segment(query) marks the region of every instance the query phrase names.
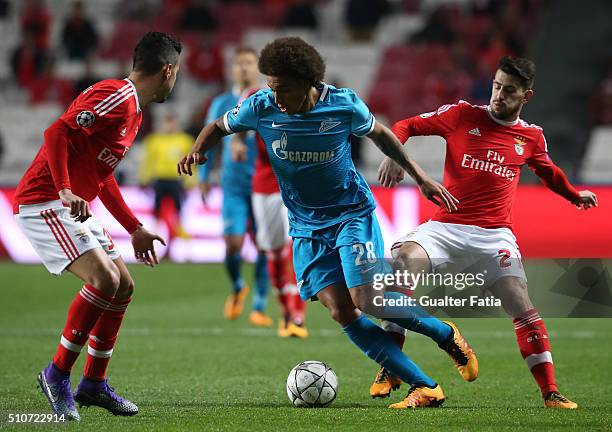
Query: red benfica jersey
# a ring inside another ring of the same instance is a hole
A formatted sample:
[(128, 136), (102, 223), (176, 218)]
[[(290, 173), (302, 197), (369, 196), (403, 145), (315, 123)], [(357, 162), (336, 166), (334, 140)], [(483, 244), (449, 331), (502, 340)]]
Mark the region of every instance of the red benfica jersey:
[(69, 142), (67, 152), (67, 162), (69, 179), (59, 179), (60, 184), (55, 184), (51, 174), (48, 148), (50, 144), (46, 139), (31, 165), (24, 175), (17, 188), (14, 203), (14, 209), (17, 213), (19, 204), (34, 204), (58, 199), (58, 191), (64, 188), (70, 188), (73, 193), (88, 201), (93, 200), (99, 193), (105, 180), (109, 177), (130, 148), (136, 136), (142, 118), (135, 86), (127, 79), (109, 79), (97, 83), (83, 91), (51, 128), (59, 127), (66, 132)]
[[(255, 170), (252, 181), (252, 189), (254, 193), (269, 194), (280, 192), (277, 180), (268, 157), (266, 146), (262, 138), (256, 133), (257, 153), (257, 157), (255, 163)], [(248, 97), (257, 92), (257, 90), (252, 90), (247, 97)]]
[(252, 188), (254, 193), (269, 194), (280, 192), (277, 180), (272, 168), (267, 152), (265, 143), (260, 136), (256, 133), (257, 151), (257, 157), (255, 163), (255, 172), (253, 178)]
[(513, 122), (504, 122), (493, 117), (486, 106), (475, 106), (461, 100), (458, 104), (442, 106), (436, 111), (403, 120), (395, 124), (392, 129), (401, 142), (405, 142), (410, 136), (435, 135), (444, 137), (447, 143), (443, 185), (459, 200), (458, 210), (450, 213), (441, 205), (432, 219), (441, 222), (474, 225), (484, 228), (512, 227), (512, 209), (522, 166), (526, 164), (552, 189), (569, 200), (576, 200), (580, 196), (567, 181), (561, 170), (555, 166), (548, 155), (546, 140), (540, 127), (518, 119)]

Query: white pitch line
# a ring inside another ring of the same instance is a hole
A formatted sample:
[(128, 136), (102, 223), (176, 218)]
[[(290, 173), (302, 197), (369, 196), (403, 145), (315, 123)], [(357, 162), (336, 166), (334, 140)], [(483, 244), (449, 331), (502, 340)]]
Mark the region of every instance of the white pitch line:
[[(216, 327), (159, 328), (142, 327), (140, 328), (125, 328), (120, 331), (120, 335), (138, 337), (205, 336), (225, 336), (235, 334), (243, 336), (270, 337), (276, 337), (276, 330), (267, 328), (240, 327), (235, 329)], [(56, 329), (42, 328), (1, 328), (0, 337), (25, 337), (48, 336), (60, 336), (60, 331)], [(552, 331), (549, 336), (556, 339), (591, 339), (595, 338), (610, 339), (610, 334), (606, 332), (584, 331), (559, 332)], [(492, 331), (476, 330), (463, 333), (468, 337), (476, 337), (484, 339), (515, 339), (515, 334), (511, 331)], [(343, 335), (340, 330), (326, 329), (314, 330), (309, 333), (317, 337), (339, 337)]]

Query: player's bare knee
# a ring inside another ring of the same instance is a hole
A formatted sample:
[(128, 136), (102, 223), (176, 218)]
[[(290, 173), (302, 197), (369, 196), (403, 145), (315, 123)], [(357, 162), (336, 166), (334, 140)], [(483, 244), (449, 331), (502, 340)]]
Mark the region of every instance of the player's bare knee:
[(342, 304), (338, 305), (327, 306), (332, 318), (337, 322), (344, 327), (348, 325), (358, 317), (358, 313), (354, 305)]
[(127, 299), (132, 297), (135, 288), (135, 284), (132, 278), (128, 277), (129, 278), (122, 278), (121, 280), (115, 296), (118, 299), (122, 300)]
[(120, 285), (120, 274), (116, 269), (104, 267), (93, 273), (90, 282), (94, 287), (100, 290), (106, 294), (114, 297)]

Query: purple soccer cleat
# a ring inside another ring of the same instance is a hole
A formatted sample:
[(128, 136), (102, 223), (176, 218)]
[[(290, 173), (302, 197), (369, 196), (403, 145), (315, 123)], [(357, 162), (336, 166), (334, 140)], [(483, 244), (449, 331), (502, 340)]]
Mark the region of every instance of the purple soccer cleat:
[(139, 411), (138, 406), (132, 402), (119, 396), (115, 393), (113, 388), (108, 385), (108, 380), (98, 381), (90, 380), (84, 377), (81, 381), (75, 393), (74, 398), (79, 404), (79, 407), (86, 406), (96, 406), (101, 407), (118, 416), (131, 416), (136, 415)]
[(50, 404), (52, 411), (59, 416), (63, 416), (64, 420), (70, 420), (79, 421), (80, 417), (75, 405), (72, 393), (70, 379), (69, 375), (61, 373), (51, 362), (47, 367), (40, 372), (37, 378), (38, 385), (43, 393), (47, 398)]

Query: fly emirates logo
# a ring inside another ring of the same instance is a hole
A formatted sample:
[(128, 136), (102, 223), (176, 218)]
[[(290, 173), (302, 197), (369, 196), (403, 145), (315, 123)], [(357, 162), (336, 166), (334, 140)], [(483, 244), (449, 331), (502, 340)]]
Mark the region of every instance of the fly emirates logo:
[(121, 158), (117, 157), (113, 153), (109, 148), (105, 147), (100, 152), (97, 159), (107, 164), (113, 169), (115, 169), (125, 155), (129, 149), (129, 147), (125, 147)]
[(479, 159), (468, 154), (464, 154), (461, 164), (462, 167), (474, 170), (489, 172), (512, 181), (515, 177), (515, 172), (511, 169), (503, 165), (505, 157), (494, 151), (488, 149), (486, 157), (486, 160)]

